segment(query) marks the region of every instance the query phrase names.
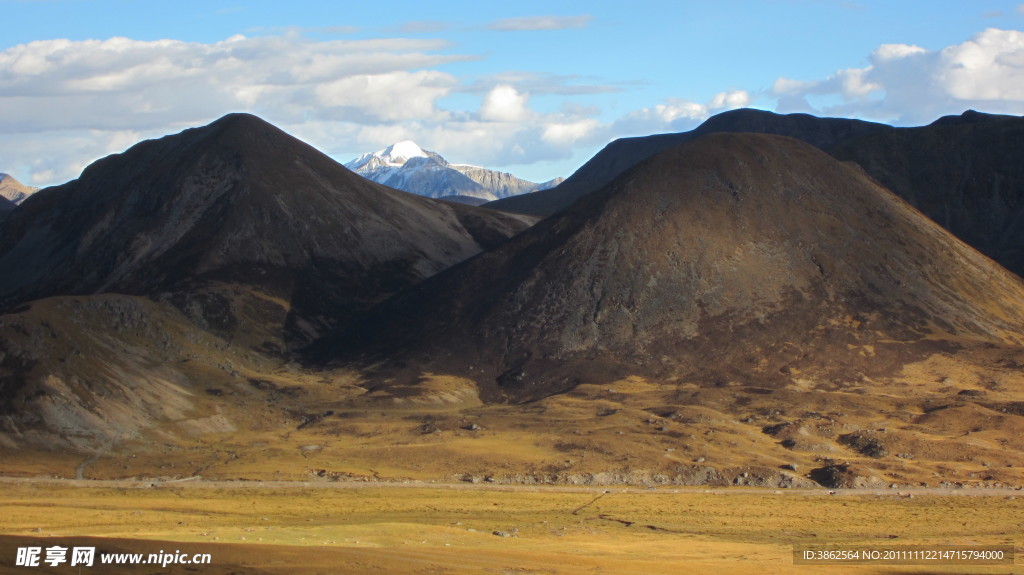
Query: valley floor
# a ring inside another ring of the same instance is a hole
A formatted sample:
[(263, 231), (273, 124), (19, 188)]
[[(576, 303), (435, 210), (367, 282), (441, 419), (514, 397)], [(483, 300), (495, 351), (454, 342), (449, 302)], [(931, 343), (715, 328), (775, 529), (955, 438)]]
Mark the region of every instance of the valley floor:
[(1001, 489), (850, 490), (721, 488), (610, 488), (473, 484), (369, 483), (339, 481), (91, 481), (9, 478), (2, 480), (0, 535), (0, 573), (78, 573), (67, 564), (29, 569), (14, 566), (18, 547), (89, 546), (101, 553), (159, 553), (210, 554), (210, 565), (126, 566), (95, 565), (82, 573), (426, 573), (818, 573), (1022, 573), (1021, 563), (983, 566), (798, 565), (793, 562), (793, 546), (841, 546), (845, 548), (957, 545), (1019, 546), (1024, 509), (1017, 491)]

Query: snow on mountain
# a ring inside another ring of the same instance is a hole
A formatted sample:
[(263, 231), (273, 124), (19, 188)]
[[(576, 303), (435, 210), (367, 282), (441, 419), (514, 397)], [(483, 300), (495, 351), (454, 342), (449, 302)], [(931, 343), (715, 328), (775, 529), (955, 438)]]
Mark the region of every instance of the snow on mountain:
[(391, 145), (383, 151), (385, 155), (391, 158), (394, 163), (403, 163), (409, 159), (417, 157), (428, 157), (428, 154), (412, 141), (407, 140)]
[(441, 159), (439, 155), (425, 151), (412, 141), (406, 140), (392, 145), (372, 153), (364, 154), (345, 166), (354, 171), (361, 169), (372, 170), (384, 167), (400, 167), (413, 158), (423, 158), (434, 157)]
[(344, 165), (349, 169), (373, 181), (404, 191), (428, 197), (463, 196), (489, 201), (552, 187), (560, 182), (561, 178), (540, 184), (520, 179), (510, 174), (472, 165), (450, 163), (436, 152), (424, 150), (412, 141), (405, 140), (394, 144), (376, 152), (364, 154)]

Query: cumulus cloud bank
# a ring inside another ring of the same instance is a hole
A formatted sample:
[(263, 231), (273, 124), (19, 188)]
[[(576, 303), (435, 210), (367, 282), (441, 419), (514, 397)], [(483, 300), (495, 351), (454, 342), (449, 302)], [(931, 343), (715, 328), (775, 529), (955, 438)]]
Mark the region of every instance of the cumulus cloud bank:
[[(0, 54), (0, 132), (48, 129), (141, 129), (203, 119), (226, 110), (262, 105), (298, 118), (313, 105), (324, 108), (349, 106), (348, 100), (335, 103), (326, 98), (341, 80), (350, 100), (362, 98), (369, 104), (391, 89), (417, 88), (414, 109), (421, 114), (457, 82), (453, 77), (437, 72), (413, 74), (408, 71), (435, 67), (449, 62), (470, 59), (466, 56), (436, 54), (448, 45), (436, 40), (311, 41), (295, 35), (253, 38), (237, 36), (210, 45), (167, 40), (145, 42), (122, 38), (74, 42), (66, 40), (39, 41), (13, 47)], [(384, 113), (381, 109), (368, 109), (368, 115)]]
[[(85, 41), (49, 40), (15, 46), (0, 52), (0, 149), (5, 150), (0, 168), (33, 185), (50, 185), (76, 177), (87, 163), (138, 141), (205, 124), (231, 111), (254, 112), (330, 154), (353, 154), (410, 138), (455, 160), (499, 167), (568, 159), (581, 150), (592, 151), (614, 138), (693, 129), (711, 114), (773, 100), (779, 112), (803, 111), (918, 125), (972, 107), (991, 112), (1024, 114), (1024, 32), (989, 28), (967, 41), (936, 51), (905, 44), (885, 44), (872, 51), (866, 67), (841, 68), (821, 80), (779, 77), (770, 89), (752, 92), (741, 89), (724, 90), (703, 101), (671, 97), (606, 118), (592, 101), (575, 99), (621, 90), (628, 84), (610, 84), (599, 79), (524, 71), (501, 71), (487, 77), (461, 77), (443, 70), (450, 64), (481, 59), (477, 55), (452, 53), (453, 45), (438, 39), (313, 40), (296, 31), (261, 37), (235, 36), (212, 44), (166, 40), (147, 42), (124, 38)], [(549, 29), (586, 25), (589, 17), (501, 21), (507, 29)], [(560, 98), (558, 112), (538, 103)]]
[(398, 39), (312, 41), (292, 32), (282, 36), (248, 38), (240, 35), (209, 44), (165, 40), (146, 42), (123, 38), (84, 41), (50, 40), (18, 45), (0, 53), (0, 144), (7, 150), (4, 161), (29, 169), (32, 184), (48, 184), (74, 177), (88, 161), (119, 149), (110, 147), (139, 136), (156, 136), (185, 127), (206, 123), (230, 111), (254, 111), (284, 125), (343, 120), (353, 124), (402, 121), (417, 118), (446, 119), (435, 103), (459, 83), (455, 77), (430, 68), (475, 57), (438, 53), (449, 46), (444, 41)]
[[(460, 159), (499, 166), (568, 157), (577, 142), (595, 134), (596, 121), (583, 112), (538, 114), (529, 107), (530, 91), (567, 94), (607, 91), (607, 87), (578, 85), (576, 77), (550, 77), (526, 72), (469, 81), (440, 70), (445, 64), (476, 59), (473, 55), (450, 54), (447, 41), (427, 39), (313, 40), (293, 31), (282, 35), (261, 37), (236, 36), (210, 44), (165, 40), (149, 42), (123, 38), (84, 41), (50, 40), (15, 46), (0, 53), (0, 147), (5, 150), (2, 168), (35, 185), (57, 184), (77, 176), (88, 163), (104, 155), (121, 151), (136, 141), (203, 124), (233, 110), (254, 112), (327, 152), (372, 149), (409, 137)], [(438, 103), (454, 91), (480, 94), (478, 109), (448, 110)], [(557, 20), (519, 23), (548, 29), (574, 22)]]
[(654, 133), (672, 131), (683, 131), (691, 129), (713, 114), (729, 110), (748, 106), (752, 101), (751, 95), (742, 89), (715, 94), (708, 103), (703, 104), (683, 99), (672, 99), (665, 103), (631, 112), (614, 122), (608, 131), (622, 136), (645, 135)]
[[(959, 44), (934, 52), (918, 46), (902, 44), (885, 44), (872, 51), (867, 67), (841, 69), (825, 79), (809, 81), (779, 78), (772, 88), (780, 112), (803, 111), (833, 115), (862, 117), (908, 125), (927, 123), (942, 115), (959, 113), (968, 108), (1019, 115), (1024, 113), (1024, 32), (990, 28)], [(814, 105), (815, 98), (827, 103)]]

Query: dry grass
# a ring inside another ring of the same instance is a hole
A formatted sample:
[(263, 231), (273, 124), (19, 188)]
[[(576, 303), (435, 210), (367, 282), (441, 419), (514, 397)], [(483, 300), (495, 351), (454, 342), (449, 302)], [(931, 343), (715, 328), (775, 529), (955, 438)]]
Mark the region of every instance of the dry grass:
[[(171, 486), (154, 489), (121, 489), (18, 485), (5, 490), (2, 534), (62, 545), (79, 536), (102, 537), (107, 547), (121, 545), (147, 552), (175, 548), (191, 553), (210, 548), (216, 569), (257, 569), (264, 573), (317, 573), (330, 566), (332, 573), (361, 573), (371, 566), (389, 573), (592, 573), (595, 569), (618, 573), (808, 573), (811, 568), (792, 565), (792, 544), (938, 544), (1012, 545), (1019, 534), (1020, 503), (1000, 497), (839, 495), (812, 495), (781, 492), (713, 494), (697, 490), (664, 490), (604, 493), (600, 490), (556, 488), (426, 488), (420, 487), (306, 488), (244, 487), (230, 488)], [(879, 573), (876, 567), (829, 567), (836, 573)], [(6, 549), (27, 540), (2, 537), (6, 565), (12, 556)], [(1009, 567), (970, 570), (977, 573), (1005, 573)], [(963, 567), (953, 570), (933, 569), (926, 572), (965, 572)], [(494, 535), (495, 530), (514, 535), (506, 538)], [(922, 571), (908, 566), (901, 571)]]
[[(668, 383), (629, 378), (604, 386), (583, 384), (570, 392), (525, 405), (482, 405), (467, 380), (428, 374), (419, 383), (392, 391), (364, 391), (353, 373), (313, 374), (284, 369), (257, 377), (243, 370), (240, 377), (218, 383), (217, 409), (199, 412), (148, 435), (145, 441), (125, 442), (82, 464), (88, 455), (42, 454), (36, 451), (5, 450), (0, 461), (0, 475), (74, 477), (80, 465), (85, 479), (118, 479), (138, 477), (274, 480), (304, 480), (313, 478), (570, 483), (684, 483), (700, 475), (694, 469), (713, 469), (716, 485), (750, 482), (773, 487), (784, 477), (806, 485), (808, 472), (833, 462), (854, 464), (876, 486), (937, 486), (949, 483), (987, 487), (1024, 485), (1024, 418), (1012, 411), (1024, 403), (1019, 374), (957, 364), (955, 357), (935, 357), (905, 370), (905, 379), (866, 383), (837, 390), (765, 389), (734, 382), (711, 388), (683, 382)], [(234, 423), (235, 431), (215, 432), (195, 426), (219, 417)]]

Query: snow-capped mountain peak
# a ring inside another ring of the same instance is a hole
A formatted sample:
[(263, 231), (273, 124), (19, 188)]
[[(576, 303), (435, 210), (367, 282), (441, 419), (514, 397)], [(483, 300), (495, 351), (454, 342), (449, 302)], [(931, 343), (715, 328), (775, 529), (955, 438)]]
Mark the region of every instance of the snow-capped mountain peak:
[(363, 154), (354, 160), (345, 164), (348, 169), (361, 173), (377, 170), (384, 168), (400, 168), (409, 160), (415, 158), (431, 158), (444, 162), (438, 154), (424, 150), (411, 140), (404, 140), (372, 153)]
[(386, 160), (391, 164), (402, 165), (408, 160), (415, 157), (428, 157), (427, 153), (411, 140), (406, 140), (391, 145), (384, 149), (374, 153), (374, 155)]
[(372, 153), (367, 153), (345, 164), (347, 168), (371, 180), (394, 188), (429, 197), (466, 196), (489, 201), (555, 185), (537, 184), (516, 178), (510, 174), (488, 170), (482, 167), (464, 164), (451, 164), (435, 152), (423, 149), (410, 140), (404, 140)]

